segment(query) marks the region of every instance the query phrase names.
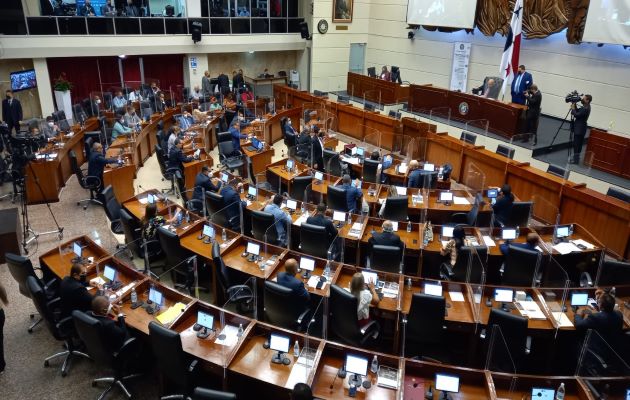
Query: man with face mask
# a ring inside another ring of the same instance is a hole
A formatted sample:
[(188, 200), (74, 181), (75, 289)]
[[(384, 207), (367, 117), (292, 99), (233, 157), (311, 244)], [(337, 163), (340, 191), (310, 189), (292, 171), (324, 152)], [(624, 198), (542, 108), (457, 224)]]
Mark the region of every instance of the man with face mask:
[(587, 123), (591, 110), (590, 105), (593, 97), (589, 94), (587, 94), (581, 97), (582, 108), (578, 108), (575, 103), (571, 103), (571, 113), (574, 118), (574, 138), (573, 145), (574, 151), (572, 159), (568, 161), (574, 164), (579, 164), (582, 147), (587, 129)]
[(6, 99), (2, 103), (2, 120), (7, 124), (10, 134), (13, 129), (17, 135), (18, 132), (19, 134), (20, 124), (23, 118), (23, 115), (21, 103), (13, 97), (13, 92), (10, 90), (6, 90)]
[(194, 123), (194, 119), (193, 118), (187, 110), (185, 110), (179, 120), (179, 124), (181, 129), (184, 131), (188, 130)]
[(202, 96), (201, 90), (200, 89), (198, 85), (195, 85), (191, 93), (189, 100), (191, 101), (196, 100), (194, 101), (199, 101)]
[(105, 158), (103, 152), (103, 148), (101, 144), (97, 142), (92, 145), (92, 150), (88, 158), (88, 174), (87, 183), (91, 184), (95, 183), (97, 177), (100, 182), (100, 186), (98, 189), (99, 192), (103, 189), (103, 173), (104, 169), (107, 164), (113, 164), (118, 162), (118, 160), (114, 158)]
[(73, 263), (70, 269), (70, 274), (63, 279), (60, 284), (59, 291), (61, 311), (61, 317), (64, 318), (70, 316), (73, 310), (87, 311), (90, 310), (93, 297), (87, 290), (86, 270), (85, 266), (79, 263)]
[(142, 122), (141, 118), (138, 116), (136, 112), (134, 107), (130, 106), (126, 109), (127, 111), (124, 116), (124, 125), (129, 128), (132, 128), (136, 126)]
[(90, 102), (90, 108), (88, 111), (90, 117), (98, 117), (100, 112), (101, 106), (101, 100), (99, 96), (94, 96)]
[(123, 95), (122, 91), (118, 91), (116, 95), (112, 100), (112, 103), (115, 111), (119, 111), (124, 110), (127, 104), (127, 101)]
[(46, 139), (50, 139), (56, 136), (59, 132), (59, 127), (56, 125), (52, 116), (48, 116), (46, 119), (46, 123), (44, 127), (43, 128), (43, 134), (45, 135)]
[(90, 0), (85, 0), (85, 2), (84, 6), (79, 9), (79, 15), (82, 16), (95, 16), (96, 14), (94, 8), (90, 3)]
[(140, 12), (137, 6), (135, 5), (134, 4), (133, 0), (127, 0), (127, 5), (125, 9), (126, 16), (131, 17), (140, 17)]
[(125, 121), (124, 115), (120, 114), (117, 114), (117, 118), (112, 131), (111, 139), (114, 140), (119, 136), (122, 135), (126, 135), (130, 134), (133, 130), (130, 128), (126, 126)]
[(125, 315), (119, 312), (116, 320), (114, 320), (116, 311), (106, 296), (95, 296), (91, 303), (91, 313), (88, 313), (100, 322), (102, 326), (106, 349), (110, 353), (118, 352), (129, 336), (125, 323)]

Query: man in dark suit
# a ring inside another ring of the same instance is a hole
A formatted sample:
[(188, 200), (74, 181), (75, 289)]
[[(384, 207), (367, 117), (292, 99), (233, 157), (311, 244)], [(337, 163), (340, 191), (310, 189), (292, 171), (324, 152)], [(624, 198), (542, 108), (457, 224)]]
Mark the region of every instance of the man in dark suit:
[(593, 329), (605, 340), (614, 346), (615, 339), (621, 334), (623, 327), (623, 317), (621, 313), (615, 309), (615, 296), (602, 290), (597, 290), (596, 296), (599, 312), (591, 313), (587, 314), (587, 309), (582, 309), (575, 314), (574, 319), (576, 329), (581, 330)]
[(480, 96), (488, 98), (497, 99), (501, 88), (496, 83), (495, 78), (485, 77), (483, 84), (479, 88), (475, 88), (472, 90), (473, 94), (476, 94)]
[(511, 89), (512, 102), (519, 104), (525, 104), (526, 98), (524, 94), (530, 87), (533, 83), (533, 78), (531, 74), (526, 71), (525, 65), (520, 65), (517, 71), (517, 74), (514, 78), (512, 82)]
[(94, 7), (90, 4), (90, 0), (85, 0), (85, 2), (84, 6), (79, 9), (79, 15), (82, 16), (95, 16), (96, 14)]
[(220, 92), (225, 96), (230, 91), (229, 84), (229, 78), (225, 73), (221, 73), (218, 77), (217, 80)]
[(292, 294), (296, 300), (303, 302), (305, 304), (309, 301), (310, 297), (302, 281), (296, 277), (298, 267), (298, 263), (295, 259), (291, 258), (286, 261), (284, 266), (285, 270), (284, 272), (280, 272), (277, 277), (277, 283), (292, 290)]
[(111, 353), (117, 352), (122, 346), (129, 336), (124, 319), (124, 314), (118, 314), (117, 320), (113, 319), (115, 313), (113, 307), (105, 296), (96, 296), (92, 301), (90, 314), (101, 323), (103, 331), (103, 335), (105, 342), (106, 350)]
[(533, 232), (527, 234), (525, 243), (504, 243), (499, 246), (500, 250), (503, 255), (507, 255), (509, 251), (509, 245), (530, 250), (535, 250), (539, 242), (539, 238), (537, 234)]
[(417, 160), (410, 160), (408, 167), (408, 188), (418, 188), (422, 187), (423, 179), (422, 170)]
[(574, 118), (574, 138), (573, 145), (574, 151), (573, 158), (569, 161), (575, 164), (579, 164), (580, 160), (580, 155), (587, 129), (587, 123), (591, 110), (590, 105), (592, 101), (592, 97), (589, 93), (581, 97), (582, 107), (578, 108), (575, 103), (571, 103), (571, 113)]
[(114, 158), (106, 158), (103, 154), (103, 148), (101, 143), (97, 142), (92, 145), (92, 150), (89, 156), (88, 161), (88, 175), (87, 184), (93, 184), (94, 182), (93, 176), (100, 180), (100, 186), (98, 189), (100, 192), (103, 188), (103, 173), (104, 169), (107, 164), (112, 164), (117, 163), (118, 160)]
[(218, 192), (221, 187), (221, 181), (216, 178), (210, 178), (210, 168), (204, 165), (200, 173), (198, 173), (195, 179), (195, 184), (193, 194), (193, 199), (201, 201), (203, 205), (204, 197), (204, 190), (207, 191)]
[(320, 171), (324, 172), (323, 149), (324, 149), (323, 138), (319, 134), (319, 130), (313, 128), (311, 131), (311, 137), (312, 167)]
[(538, 88), (536, 84), (532, 84), (528, 90), (524, 94), (527, 100), (526, 125), (526, 133), (533, 133), (533, 144), (535, 145), (537, 142), (537, 133), (538, 125), (541, 109), (542, 95)]
[(19, 133), (20, 125), (23, 118), (23, 113), (21, 104), (18, 100), (13, 97), (13, 92), (10, 90), (6, 90), (6, 99), (2, 103), (2, 120), (8, 125), (9, 133), (14, 129), (16, 134)]
[(105, 4), (101, 7), (101, 14), (102, 16), (113, 17), (117, 15), (117, 11), (115, 5), (115, 1), (113, 0), (107, 0)]
[(336, 236), (337, 236), (338, 232), (333, 223), (330, 219), (326, 218), (325, 214), (327, 209), (326, 204), (320, 203), (317, 207), (317, 211), (315, 215), (307, 218), (306, 223), (308, 224), (325, 227), (326, 231), (328, 235), (328, 247), (330, 245)]
[[(247, 208), (247, 203), (241, 200), (239, 195), (237, 191), (231, 186), (226, 184), (220, 189), (220, 194), (223, 198), (223, 205), (224, 211), (221, 211), (226, 214), (228, 221), (232, 221), (230, 228), (235, 231), (240, 231), (240, 218), (234, 218), (240, 216), (239, 203), (241, 204), (243, 208)], [(237, 189), (239, 189), (244, 185), (240, 182), (237, 186)]]
[(236, 151), (241, 149), (240, 142), (241, 139), (246, 139), (248, 135), (242, 134), (241, 135), (240, 128), (240, 123), (237, 118), (237, 120), (233, 121), (229, 130), (234, 150)]
[(361, 211), (361, 205), (357, 206), (357, 202), (362, 198), (362, 191), (358, 188), (352, 185), (352, 181), (350, 175), (346, 174), (342, 178), (342, 187), (345, 189), (346, 193), (347, 204), (348, 212), (352, 212), (356, 210)]
[(178, 137), (175, 141), (174, 145), (171, 149), (169, 153), (168, 168), (176, 168), (183, 172), (184, 168), (183, 163), (187, 162), (191, 162), (194, 158), (191, 156), (185, 156), (183, 152), (183, 142)]
[(91, 309), (93, 297), (87, 290), (86, 269), (82, 264), (74, 263), (70, 270), (70, 275), (63, 278), (60, 284), (59, 292), (61, 311), (61, 317), (64, 318), (70, 316), (73, 310), (87, 311)]
[(296, 139), (296, 145), (297, 147), (296, 154), (301, 157), (308, 159), (310, 159), (311, 155), (311, 151), (312, 141), (310, 135), (310, 129), (307, 127), (305, 127)]
[(127, 0), (127, 5), (125, 9), (126, 16), (131, 17), (140, 17), (140, 12), (137, 6), (135, 5), (134, 4), (133, 0)]
[(233, 88), (236, 94), (237, 92), (238, 94), (238, 89), (242, 88), (245, 85), (243, 71), (242, 69), (239, 69), (237, 73), (234, 75), (233, 82)]
[(391, 221), (387, 220), (382, 223), (382, 232), (372, 231), (372, 236), (368, 240), (369, 250), (368, 255), (371, 250), (372, 246), (376, 245), (391, 246), (399, 247), (402, 252), (404, 245), (399, 236), (393, 233), (393, 225)]
[(155, 97), (155, 112), (164, 113), (167, 107), (167, 105), (165, 99), (164, 93), (160, 92), (158, 96)]

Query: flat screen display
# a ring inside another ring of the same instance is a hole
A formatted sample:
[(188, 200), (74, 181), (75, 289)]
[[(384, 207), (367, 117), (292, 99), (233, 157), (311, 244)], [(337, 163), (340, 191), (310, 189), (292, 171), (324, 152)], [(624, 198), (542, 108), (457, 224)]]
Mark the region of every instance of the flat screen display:
[(556, 231), (556, 237), (559, 238), (565, 238), (570, 236), (570, 225), (560, 225), (562, 226), (557, 226)]
[(423, 167), (423, 170), (426, 171), (431, 171), (431, 172), (435, 170), (435, 168), (434, 164), (430, 163), (425, 163)]
[(377, 273), (373, 272), (363, 271), (361, 272), (364, 278), (365, 283), (367, 284), (372, 283), (376, 284), (378, 277)]
[(588, 303), (588, 293), (572, 293), (571, 296), (571, 305), (574, 306), (586, 306)]
[(408, 24), (473, 29), (477, 2), (476, 0), (409, 0), (407, 12), (407, 22)]
[(226, 182), (227, 184), (228, 180), (228, 175), (226, 173), (222, 173), (221, 176), (221, 181)]
[(354, 355), (346, 355), (345, 370), (346, 368), (347, 373), (363, 376), (367, 376), (368, 360), (367, 358)]
[(440, 192), (439, 196), (439, 200), (443, 202), (451, 202), (453, 199), (453, 193), (451, 192), (446, 191), (444, 192)]
[(495, 289), (495, 291), (494, 300), (498, 302), (508, 303), (513, 301), (513, 291), (509, 289)]
[(255, 187), (251, 186), (249, 187), (248, 188), (248, 194), (249, 196), (256, 197), (257, 195), (257, 189)]
[(116, 274), (116, 270), (112, 267), (108, 265), (106, 265), (104, 269), (104, 277), (110, 281), (115, 281)]
[(205, 236), (210, 238), (214, 237), (215, 234), (214, 229), (212, 226), (208, 225), (204, 225), (202, 233)]
[(357, 156), (362, 157), (364, 157), (365, 152), (364, 148), (360, 147), (358, 147), (356, 152)]
[(305, 257), (301, 257), (300, 260), (300, 269), (303, 270), (313, 271), (314, 269), (315, 264), (315, 260), (310, 258)]
[(154, 288), (150, 288), (149, 293), (149, 300), (154, 303), (160, 305), (162, 305), (163, 299), (163, 294), (159, 291)]
[(424, 293), (429, 295), (436, 296), (442, 296), (442, 288), (441, 284), (437, 283), (425, 283), (424, 286)]
[(435, 380), (435, 389), (441, 391), (455, 393), (459, 392), (459, 377), (451, 375), (437, 373)]
[(488, 189), (487, 192), (487, 197), (490, 198), (496, 198), (498, 195), (498, 190), (496, 189)]
[(260, 245), (255, 243), (249, 242), (248, 242), (246, 250), (247, 253), (255, 255), (259, 255)]
[(197, 325), (198, 324), (205, 328), (212, 330), (213, 326), (214, 316), (210, 314), (206, 313), (202, 311), (198, 311), (197, 321)]
[(516, 239), (517, 235), (517, 232), (515, 228), (503, 228), (502, 231), (502, 239), (505, 240), (512, 240)]
[(76, 257), (81, 258), (82, 256), (82, 248), (80, 244), (76, 242), (74, 242), (73, 245), (73, 251)]
[(288, 170), (292, 170), (294, 166), (294, 161), (292, 159), (288, 159), (290, 160), (287, 160), (286, 167)]
[(37, 87), (37, 82), (34, 68), (29, 70), (11, 72), (10, 74), (11, 90), (15, 92), (35, 88)]
[(342, 222), (345, 221), (346, 215), (344, 212), (338, 211), (334, 211), (333, 214), (333, 221), (338, 221)]
[(532, 400), (554, 400), (555, 398), (555, 391), (554, 389), (544, 388), (532, 388), (531, 397)]
[(286, 204), (287, 208), (292, 210), (296, 210), (297, 206), (297, 202), (294, 200), (288, 199), (286, 202)]
[(315, 172), (315, 174), (314, 178), (319, 181), (322, 181), (323, 179), (323, 173), (318, 171), (319, 172)]
[(453, 236), (453, 232), (454, 228), (453, 226), (442, 226), (442, 230), (441, 235), (443, 238), (450, 238)]
[(290, 343), (290, 337), (275, 334), (271, 334), (269, 344), (270, 349), (283, 353), (287, 353), (289, 349)]

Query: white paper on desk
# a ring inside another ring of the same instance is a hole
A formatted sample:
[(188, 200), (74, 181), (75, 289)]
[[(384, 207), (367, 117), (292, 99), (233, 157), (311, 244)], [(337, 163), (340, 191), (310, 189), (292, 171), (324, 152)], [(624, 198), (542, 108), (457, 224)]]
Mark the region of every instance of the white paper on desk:
[(355, 222), (352, 226), (350, 230), (348, 232), (348, 236), (359, 238), (360, 232), (361, 234), (362, 225), (361, 223)]
[(294, 225), (299, 226), (301, 226), (302, 223), (305, 223), (309, 216), (308, 214), (302, 214), (294, 223)]
[(454, 196), (453, 199), (453, 204), (458, 205), (468, 205), (471, 203), (464, 197)]
[(594, 249), (595, 247), (594, 245), (582, 239), (578, 239), (570, 241), (577, 246), (578, 245), (582, 245), (588, 249)]
[(246, 205), (249, 206), (253, 203), (248, 199), (246, 201)]
[(140, 204), (144, 204), (143, 205), (148, 203), (148, 197), (143, 197), (145, 198), (142, 198), (138, 200)]
[(574, 326), (572, 322), (570, 320), (565, 313), (561, 312), (552, 312), (552, 315), (554, 318), (558, 323), (559, 327), (572, 327)]
[(402, 187), (396, 186), (397, 195), (402, 196), (408, 195), (407, 194), (407, 189), (406, 187)]
[(400, 164), (398, 170), (398, 171), (400, 174), (404, 174), (406, 173), (408, 168), (406, 164)]
[(464, 302), (465, 300), (465, 299), (462, 292), (450, 291), (448, 292), (452, 302)]
[(486, 246), (491, 247), (495, 247), (496, 245), (495, 241), (489, 236), (487, 235), (483, 235), (482, 237), (484, 242)]
[(356, 165), (360, 162), (359, 161), (358, 157), (345, 157), (343, 161), (351, 164)]
[(381, 205), (387, 200), (385, 199), (383, 199), (379, 198), (378, 201)]
[(441, 240), (442, 247), (445, 247), (448, 243), (450, 241), (446, 240)]
[(306, 365), (302, 364), (298, 362), (294, 363), (289, 376), (285, 385), (285, 388), (292, 388), (298, 383), (307, 383), (308, 377), (312, 367), (307, 367)]
[[(235, 345), (238, 341), (238, 327), (230, 325), (226, 325), (217, 337), (214, 343), (221, 345), (230, 347)], [(219, 339), (220, 335), (225, 335), (225, 339)]]
[(581, 249), (577, 247), (577, 246), (570, 242), (562, 242), (553, 246), (554, 251), (555, 250), (562, 255), (571, 253), (572, 252), (581, 252)]
[(539, 319), (543, 320), (547, 319), (545, 315), (535, 301), (524, 300), (516, 302), (522, 306), (523, 310), (519, 310), (522, 315), (527, 317), (530, 319)]
[[(312, 275), (311, 275), (307, 283), (307, 286), (311, 288), (316, 288), (316, 287), (320, 280), (320, 276)], [(322, 285), (321, 290), (323, 290), (326, 288), (326, 284), (328, 284), (328, 282), (324, 282)]]
[(537, 245), (535, 248), (536, 250), (542, 253), (543, 251), (543, 249), (539, 246)]

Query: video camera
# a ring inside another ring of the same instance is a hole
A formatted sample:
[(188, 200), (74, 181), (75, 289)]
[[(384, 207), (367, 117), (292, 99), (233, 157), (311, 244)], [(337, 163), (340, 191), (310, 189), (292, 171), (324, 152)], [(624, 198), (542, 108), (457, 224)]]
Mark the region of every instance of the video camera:
[(574, 90), (565, 96), (565, 103), (575, 103), (573, 104), (580, 102), (583, 95)]

